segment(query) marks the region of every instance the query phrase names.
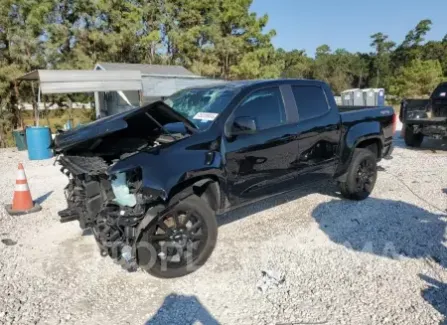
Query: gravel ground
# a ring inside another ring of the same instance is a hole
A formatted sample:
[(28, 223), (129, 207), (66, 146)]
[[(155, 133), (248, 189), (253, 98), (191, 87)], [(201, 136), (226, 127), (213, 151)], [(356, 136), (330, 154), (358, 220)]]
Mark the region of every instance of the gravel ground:
[[(440, 142), (424, 144), (424, 150), (405, 149), (401, 139), (397, 139), (394, 159), (382, 161), (377, 185), (371, 198), (362, 202), (352, 202), (340, 199), (332, 183), (317, 184), (306, 190), (297, 191), (238, 210), (220, 218), (219, 238), (217, 248), (206, 265), (187, 277), (171, 280), (156, 279), (142, 272), (127, 273), (109, 259), (100, 257), (93, 236), (83, 235), (76, 222), (59, 224), (57, 212), (65, 207), (62, 189), (67, 181), (51, 161), (28, 161), (26, 153), (9, 150), (0, 150), (0, 205), (10, 203), (16, 175), (17, 163), (23, 160), (33, 197), (44, 207), (40, 213), (11, 218), (0, 208), (0, 324), (297, 324), (447, 324), (447, 268), (446, 223), (447, 196), (443, 191), (447, 186), (447, 152)], [(257, 289), (263, 269), (284, 273), (285, 280), (282, 284), (268, 288), (264, 293)]]

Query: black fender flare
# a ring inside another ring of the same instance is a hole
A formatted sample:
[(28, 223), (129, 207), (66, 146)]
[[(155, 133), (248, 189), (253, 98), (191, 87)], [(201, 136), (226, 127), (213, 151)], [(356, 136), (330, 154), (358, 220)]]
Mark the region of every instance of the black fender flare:
[(344, 144), (342, 148), (340, 158), (340, 163), (335, 173), (334, 177), (339, 181), (344, 181), (344, 178), (346, 175), (347, 170), (350, 164), (355, 150), (362, 142), (375, 139), (380, 142), (381, 147), (383, 148), (384, 138), (380, 122), (376, 121), (370, 121), (357, 124), (350, 128), (342, 140)]
[(216, 182), (212, 178), (206, 177), (200, 179), (188, 186), (183, 188), (181, 191), (173, 195), (167, 203), (161, 202), (150, 207), (136, 229), (135, 238), (133, 249), (134, 256), (136, 256), (136, 250), (141, 237), (143, 231), (157, 222), (162, 218), (175, 206), (182, 200), (194, 194), (194, 186), (201, 187), (212, 182)]

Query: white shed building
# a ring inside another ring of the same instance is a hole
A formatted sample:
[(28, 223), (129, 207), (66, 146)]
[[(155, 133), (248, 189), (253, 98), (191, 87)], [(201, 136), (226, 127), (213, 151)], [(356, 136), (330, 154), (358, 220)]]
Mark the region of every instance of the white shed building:
[(128, 109), (133, 106), (140, 106), (160, 99), (169, 96), (179, 90), (190, 87), (224, 82), (223, 80), (206, 78), (194, 74), (181, 66), (116, 63), (97, 63), (94, 70), (114, 72), (139, 71), (141, 75), (141, 89), (103, 92), (95, 92), (96, 113), (97, 117), (101, 117), (114, 114)]
[(132, 107), (137, 107), (169, 96), (179, 90), (190, 87), (208, 85), (225, 82), (223, 80), (206, 78), (195, 75), (183, 67), (179, 66), (115, 63), (97, 63), (93, 70), (36, 70), (23, 75), (17, 80), (39, 81), (38, 103), (40, 103), (41, 94), (72, 93), (94, 93), (96, 116), (98, 118), (124, 111)]

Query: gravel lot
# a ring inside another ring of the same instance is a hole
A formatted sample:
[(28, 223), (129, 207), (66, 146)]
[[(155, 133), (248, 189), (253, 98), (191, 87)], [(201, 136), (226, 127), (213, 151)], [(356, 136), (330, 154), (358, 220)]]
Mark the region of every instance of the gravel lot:
[[(110, 259), (100, 257), (94, 238), (89, 235), (82, 235), (77, 223), (59, 224), (57, 212), (66, 207), (62, 190), (67, 180), (50, 161), (28, 161), (26, 153), (9, 150), (0, 151), (0, 263), (0, 324), (297, 324), (447, 324), (447, 234), (446, 227), (447, 193), (447, 147), (440, 142), (424, 143), (422, 150), (405, 149), (401, 139), (397, 139), (394, 159), (382, 161), (377, 185), (371, 198), (362, 202), (352, 202), (340, 199), (331, 183), (322, 183), (236, 211), (220, 218), (219, 238), (217, 248), (207, 264), (198, 271), (186, 277), (173, 280), (160, 280), (141, 272), (127, 273)], [(33, 197), (44, 206), (40, 213), (17, 217), (7, 216), (2, 205), (11, 203), (18, 161), (23, 161)], [(280, 286), (273, 286), (263, 293), (256, 288), (264, 269), (285, 273), (285, 280)]]

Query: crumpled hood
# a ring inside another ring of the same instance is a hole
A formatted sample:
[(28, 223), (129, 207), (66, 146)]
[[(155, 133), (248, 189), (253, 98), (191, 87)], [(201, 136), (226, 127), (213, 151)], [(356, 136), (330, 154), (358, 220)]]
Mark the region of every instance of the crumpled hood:
[(137, 132), (148, 132), (159, 127), (158, 123), (163, 126), (168, 124), (181, 122), (185, 125), (186, 129), (192, 131), (196, 128), (192, 123), (163, 102), (157, 101), (141, 108), (137, 108), (100, 119), (80, 127), (80, 128), (71, 130), (58, 134), (55, 138), (52, 144), (52, 148), (57, 152), (61, 152), (65, 150), (71, 149), (78, 145), (94, 139), (99, 139), (126, 129), (130, 126), (133, 128), (139, 128), (142, 130)]

